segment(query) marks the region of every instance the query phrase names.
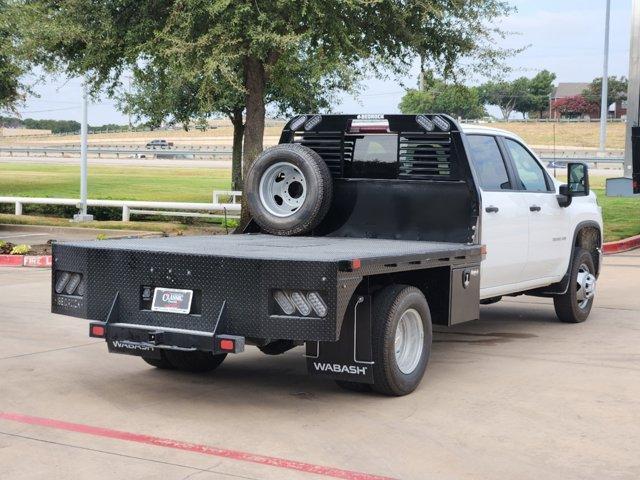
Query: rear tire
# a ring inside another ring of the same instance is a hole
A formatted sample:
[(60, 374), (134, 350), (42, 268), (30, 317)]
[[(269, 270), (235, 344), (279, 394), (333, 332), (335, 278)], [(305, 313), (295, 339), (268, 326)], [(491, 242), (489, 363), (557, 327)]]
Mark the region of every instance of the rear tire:
[(580, 323), (585, 321), (588, 317), (592, 308), (595, 294), (596, 281), (595, 272), (596, 272), (592, 255), (586, 250), (577, 247), (574, 253), (569, 281), (569, 285), (565, 293), (554, 297), (554, 305), (556, 314), (560, 321), (567, 323)]
[(374, 383), (371, 388), (377, 392), (392, 396), (401, 396), (413, 392), (422, 380), (429, 359), (433, 335), (431, 319), (428, 303), (420, 290), (412, 286), (400, 285), (391, 285), (378, 292), (373, 299), (372, 341), (374, 366)]
[(226, 358), (227, 354), (214, 355), (212, 352), (168, 350), (165, 352), (167, 361), (176, 369), (182, 371), (196, 373), (204, 373), (216, 369)]

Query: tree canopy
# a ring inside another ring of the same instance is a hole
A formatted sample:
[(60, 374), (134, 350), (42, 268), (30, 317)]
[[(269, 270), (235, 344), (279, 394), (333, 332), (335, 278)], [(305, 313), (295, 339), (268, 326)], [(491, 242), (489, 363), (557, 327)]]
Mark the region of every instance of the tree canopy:
[(0, 0), (0, 111), (13, 111), (16, 105), (23, 99), (26, 87), (20, 80), (25, 68), (24, 64), (17, 55), (15, 49), (16, 36), (17, 32), (11, 21), (11, 17), (7, 14), (8, 6), (6, 0)]
[[(266, 107), (271, 102), (278, 111), (329, 108), (332, 92), (353, 88), (365, 74), (403, 74), (418, 55), (425, 59), (430, 68), (443, 74), (446, 78), (461, 77), (475, 70), (495, 67), (509, 52), (496, 47), (495, 37), (504, 34), (492, 24), (494, 20), (510, 12), (511, 8), (505, 0), (475, 0), (463, 1), (437, 0), (298, 0), (293, 8), (290, 0), (95, 0), (91, 2), (76, 0), (32, 0), (15, 2), (24, 37), (21, 46), (33, 61), (50, 69), (85, 77), (95, 93), (102, 88), (112, 95), (118, 91), (123, 72), (133, 71), (139, 95), (129, 98), (132, 110), (157, 119), (168, 112), (175, 118), (229, 111), (236, 112), (244, 110), (243, 167), (245, 171), (262, 148)], [(159, 91), (153, 96), (157, 101), (147, 101), (141, 96), (150, 94), (154, 85)]]
[[(623, 101), (627, 99), (628, 87), (628, 81), (626, 77), (608, 76), (607, 103), (608, 106), (618, 101)], [(587, 89), (583, 91), (582, 96), (589, 102), (599, 104), (601, 100), (602, 90), (602, 77), (598, 77), (593, 80)]]
[(550, 96), (553, 91), (553, 85), (556, 75), (547, 70), (543, 70), (531, 78), (519, 77), (512, 81), (491, 81), (484, 84), (479, 87), (480, 96), (483, 103), (498, 106), (501, 110), (504, 120), (508, 120), (514, 111), (522, 112), (523, 118), (526, 114), (536, 113), (541, 116), (543, 111), (549, 107)]
[(423, 90), (409, 89), (403, 97), (399, 105), (400, 111), (405, 114), (414, 114), (430, 112), (446, 113), (459, 118), (474, 119), (480, 118), (486, 114), (484, 107), (481, 102), (477, 88), (458, 84), (450, 84), (440, 79), (432, 79), (425, 82)]

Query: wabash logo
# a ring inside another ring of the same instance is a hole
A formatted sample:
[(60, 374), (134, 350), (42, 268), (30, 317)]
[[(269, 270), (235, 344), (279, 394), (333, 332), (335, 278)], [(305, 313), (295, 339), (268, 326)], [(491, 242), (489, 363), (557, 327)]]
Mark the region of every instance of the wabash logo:
[(314, 368), (315, 370), (323, 372), (341, 373), (345, 373), (355, 375), (366, 375), (367, 367), (363, 366), (345, 365), (326, 363), (317, 362), (313, 362)]
[(152, 351), (155, 349), (151, 346), (141, 344), (125, 342), (115, 340), (111, 343), (114, 348), (131, 350), (148, 351)]

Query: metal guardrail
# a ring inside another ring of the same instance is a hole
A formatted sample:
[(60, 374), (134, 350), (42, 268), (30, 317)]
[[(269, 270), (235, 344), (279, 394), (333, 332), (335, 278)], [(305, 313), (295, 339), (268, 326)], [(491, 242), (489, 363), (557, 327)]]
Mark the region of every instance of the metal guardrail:
[[(126, 200), (105, 200), (91, 199), (87, 200), (87, 206), (112, 207), (122, 209), (122, 221), (129, 222), (131, 214), (148, 214), (153, 215), (157, 214), (181, 216), (180, 211), (218, 212), (222, 216), (230, 218), (237, 218), (242, 206), (235, 201), (241, 196), (241, 192), (221, 192), (216, 191), (213, 198), (218, 198), (224, 195), (232, 198), (233, 203), (203, 203), (169, 202), (138, 201)], [(78, 199), (56, 198), (18, 197), (0, 196), (0, 203), (15, 203), (15, 215), (23, 215), (23, 205), (30, 204), (61, 205), (76, 206), (80, 203)], [(140, 209), (153, 209), (151, 210), (138, 210)], [(163, 210), (162, 214), (158, 210)]]
[(589, 164), (624, 164), (624, 157), (600, 157), (568, 156), (551, 156), (545, 155), (543, 156), (539, 156), (540, 160), (548, 162), (562, 162), (566, 163), (571, 161), (582, 162)]
[[(161, 156), (166, 158), (177, 157), (183, 157), (210, 156), (214, 157), (219, 156), (231, 156), (231, 150), (206, 149), (187, 149), (159, 148), (155, 149), (149, 148), (131, 148), (109, 147), (88, 147), (88, 154), (95, 155), (99, 158), (104, 155), (116, 156), (118, 158), (123, 155), (135, 156), (139, 158), (150, 156)], [(16, 154), (26, 154), (28, 156), (33, 153), (47, 156), (48, 154), (62, 156), (65, 154), (80, 154), (80, 147), (48, 147), (0, 146), (0, 153), (7, 152), (10, 157)]]

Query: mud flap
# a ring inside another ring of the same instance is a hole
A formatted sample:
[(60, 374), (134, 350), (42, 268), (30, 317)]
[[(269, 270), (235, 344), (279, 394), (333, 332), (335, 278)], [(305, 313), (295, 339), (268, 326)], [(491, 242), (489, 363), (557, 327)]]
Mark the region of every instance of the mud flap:
[(371, 296), (359, 296), (355, 295), (349, 305), (342, 325), (340, 339), (336, 342), (318, 342), (312, 341), (306, 342), (307, 369), (309, 374), (320, 375), (334, 379), (363, 383), (374, 383), (372, 349), (371, 300)]

